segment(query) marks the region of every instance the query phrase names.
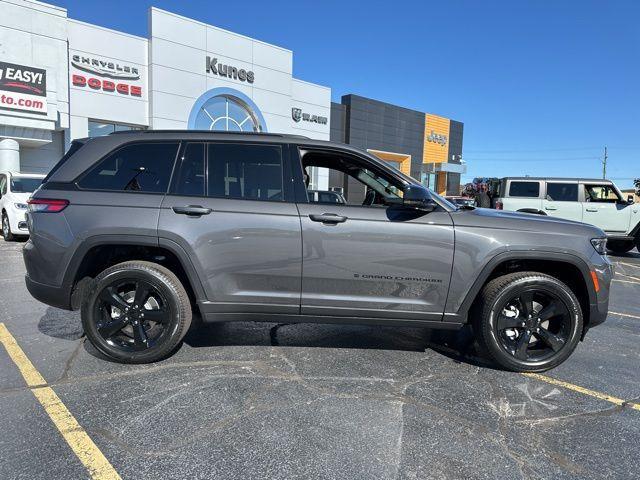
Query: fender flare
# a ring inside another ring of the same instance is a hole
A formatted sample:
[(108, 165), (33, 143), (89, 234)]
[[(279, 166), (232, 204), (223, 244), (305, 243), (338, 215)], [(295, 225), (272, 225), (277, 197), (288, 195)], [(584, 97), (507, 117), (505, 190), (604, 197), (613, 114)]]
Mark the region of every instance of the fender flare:
[(63, 285), (70, 289), (72, 287), (79, 268), (87, 253), (94, 247), (105, 245), (140, 246), (146, 246), (166, 249), (175, 255), (182, 266), (187, 276), (197, 301), (202, 300), (206, 298), (205, 291), (194, 266), (184, 249), (179, 245), (173, 241), (164, 239), (160, 242), (158, 237), (145, 235), (128, 235), (106, 234), (92, 236), (83, 240), (75, 251), (67, 267), (63, 280)]
[(480, 273), (467, 293), (458, 311), (454, 313), (445, 313), (444, 321), (465, 322), (470, 309), (473, 302), (486, 283), (492, 272), (501, 264), (507, 261), (518, 260), (533, 260), (554, 261), (568, 263), (576, 267), (580, 271), (587, 288), (590, 306), (597, 303), (597, 296), (591, 278), (590, 270), (586, 262), (576, 255), (566, 253), (543, 251), (519, 251), (515, 250), (500, 253), (495, 256), (485, 264)]

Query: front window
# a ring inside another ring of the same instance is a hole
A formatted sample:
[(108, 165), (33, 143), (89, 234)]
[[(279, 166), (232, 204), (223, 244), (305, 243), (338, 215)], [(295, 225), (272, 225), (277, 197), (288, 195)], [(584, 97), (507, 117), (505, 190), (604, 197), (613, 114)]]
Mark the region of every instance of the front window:
[(42, 182), (42, 178), (32, 177), (13, 177), (11, 180), (11, 191), (15, 193), (32, 193), (40, 186)]
[(588, 202), (611, 203), (621, 202), (622, 200), (615, 187), (611, 185), (585, 185), (585, 201)]

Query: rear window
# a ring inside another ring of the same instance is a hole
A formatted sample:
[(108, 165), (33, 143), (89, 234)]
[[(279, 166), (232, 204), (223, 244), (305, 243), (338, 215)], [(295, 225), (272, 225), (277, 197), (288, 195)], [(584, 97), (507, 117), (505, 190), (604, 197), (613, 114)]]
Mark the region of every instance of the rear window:
[(177, 153), (179, 142), (145, 142), (126, 145), (116, 150), (107, 156), (88, 172), (78, 183), (81, 188), (95, 190), (126, 191), (132, 191), (148, 193), (166, 193), (173, 166)]
[(530, 197), (535, 198), (539, 197), (540, 191), (540, 182), (515, 181), (511, 181), (509, 189), (509, 197)]
[(209, 143), (208, 147), (207, 164), (207, 195), (211, 197), (249, 199), (254, 200), (283, 201), (283, 177), (282, 148), (277, 145), (262, 145), (219, 143)]
[(547, 199), (554, 201), (567, 201), (578, 202), (578, 183), (547, 183)]

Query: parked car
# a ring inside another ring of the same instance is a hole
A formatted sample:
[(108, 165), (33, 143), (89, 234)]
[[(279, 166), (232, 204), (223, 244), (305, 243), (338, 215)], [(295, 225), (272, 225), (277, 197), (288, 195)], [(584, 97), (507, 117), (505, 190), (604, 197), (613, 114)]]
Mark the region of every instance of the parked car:
[(567, 219), (592, 224), (604, 230), (608, 237), (607, 248), (614, 253), (626, 253), (636, 246), (640, 247), (640, 205), (633, 202), (633, 198), (624, 198), (614, 183), (608, 180), (577, 178), (554, 178), (510, 177), (501, 179), (496, 195), (492, 197), (493, 206), (498, 209), (529, 213)]
[[(457, 329), (471, 322), (481, 345), (500, 366), (517, 371), (543, 371), (565, 361), (588, 330), (606, 319), (612, 269), (605, 253), (605, 233), (597, 227), (553, 218), (483, 209), (461, 209), (364, 151), (347, 145), (287, 135), (184, 131), (123, 132), (76, 142), (29, 201), (28, 221), (31, 238), (23, 247), (27, 286), (33, 297), (58, 308), (79, 309), (87, 339), (103, 354), (122, 363), (154, 362), (170, 354), (180, 343), (192, 322), (192, 308), (205, 321), (329, 322)], [(304, 180), (311, 169), (321, 167), (345, 173), (366, 191), (364, 202), (346, 198), (347, 204), (310, 202)]]
[(31, 194), (42, 182), (44, 175), (33, 174), (5, 171), (7, 172), (0, 172), (0, 213), (2, 225), (2, 235), (5, 241), (10, 241), (14, 240), (16, 236), (23, 236), (28, 235), (28, 230), (25, 215), (27, 211), (27, 200)]
[(463, 196), (445, 196), (446, 200), (447, 200), (455, 205), (460, 206), (469, 207), (473, 207), (477, 206), (477, 202), (474, 198)]
[(320, 190), (307, 190), (309, 199), (310, 202), (321, 203), (327, 203), (346, 204), (346, 201), (343, 195), (340, 193), (332, 191)]

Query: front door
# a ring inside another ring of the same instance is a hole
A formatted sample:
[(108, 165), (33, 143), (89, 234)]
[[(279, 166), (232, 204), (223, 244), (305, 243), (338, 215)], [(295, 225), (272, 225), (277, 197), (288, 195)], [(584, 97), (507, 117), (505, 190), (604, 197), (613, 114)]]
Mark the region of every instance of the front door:
[(610, 184), (584, 184), (583, 221), (586, 223), (592, 224), (610, 233), (625, 234), (629, 227), (632, 207), (628, 203), (623, 201), (616, 189)]
[[(329, 169), (329, 179), (352, 178), (362, 183), (366, 193), (363, 203), (361, 194), (350, 200), (349, 191), (345, 192), (346, 203), (299, 202), (298, 206), (301, 220), (303, 244), (303, 266), (301, 310), (303, 314), (414, 320), (442, 320), (450, 280), (454, 248), (454, 232), (450, 215), (442, 207), (430, 213), (407, 209), (399, 205), (387, 205), (388, 202), (400, 200), (401, 193), (393, 176), (386, 176), (365, 163), (366, 157), (337, 156), (320, 151), (303, 153), (303, 163), (306, 170), (316, 166)], [(353, 181), (344, 180), (345, 186), (360, 193), (362, 188), (353, 188)], [(331, 168), (333, 159), (341, 166), (335, 169)]]
[(205, 313), (299, 313), (301, 279), (301, 244), (300, 223), (295, 203), (287, 203), (283, 179), (283, 152), (287, 148), (277, 144), (256, 144), (217, 142), (193, 142), (183, 145), (170, 190), (162, 205), (158, 229), (160, 238), (176, 241), (186, 251), (199, 275), (206, 295)]

